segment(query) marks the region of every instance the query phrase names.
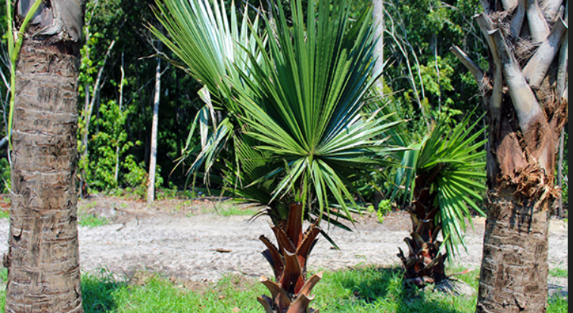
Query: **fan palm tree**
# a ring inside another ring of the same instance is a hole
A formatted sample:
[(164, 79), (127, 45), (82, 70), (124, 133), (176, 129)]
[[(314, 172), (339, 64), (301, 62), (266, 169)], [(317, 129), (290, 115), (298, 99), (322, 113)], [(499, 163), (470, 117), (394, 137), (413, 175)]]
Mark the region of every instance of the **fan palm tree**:
[[(227, 159), (223, 172), (229, 188), (248, 201), (268, 205), (278, 243), (278, 249), (267, 238), (261, 238), (267, 249), (264, 254), (274, 270), (276, 283), (261, 277), (262, 282), (269, 288), (272, 297), (259, 298), (267, 312), (307, 312), (311, 288), (319, 281), (320, 275), (306, 279), (306, 261), (320, 230), (319, 225), (325, 212), (350, 218), (349, 206), (355, 205), (349, 182), (350, 177), (369, 167), (381, 163), (375, 156), (386, 151), (379, 141), (372, 140), (377, 134), (400, 122), (387, 122), (388, 115), (380, 117), (376, 114), (364, 114), (362, 97), (380, 74), (371, 72), (376, 59), (370, 9), (366, 10), (351, 26), (348, 16), (349, 10), (346, 0), (313, 2), (308, 0), (306, 23), (301, 1), (291, 1), (292, 23), (287, 23), (281, 2), (274, 8), (272, 24), (265, 16), (265, 35), (259, 35), (252, 26), (247, 37), (245, 28), (235, 38), (236, 48), (229, 54), (242, 56), (234, 59), (219, 57), (220, 63), (210, 59), (225, 55), (220, 45), (206, 39), (207, 28), (215, 32), (224, 30), (225, 22), (214, 24), (218, 17), (208, 19), (210, 8), (206, 1), (192, 0), (189, 5), (177, 0), (167, 0), (161, 19), (172, 39), (159, 36), (186, 64), (190, 73), (200, 79), (201, 69), (206, 68), (216, 76), (213, 83), (205, 83), (211, 93), (226, 110), (233, 129), (232, 159)], [(307, 233), (301, 232), (303, 216), (313, 222)], [(198, 51), (201, 42), (211, 42), (201, 47), (215, 50), (208, 53)], [(342, 209), (342, 214), (329, 209), (333, 201)], [(201, 148), (200, 156), (206, 149), (208, 143)], [(212, 101), (204, 96), (208, 105)], [(212, 138), (219, 138), (215, 131)]]
[[(317, 226), (331, 202), (335, 202), (347, 218), (351, 219), (347, 202), (355, 205), (350, 189), (349, 177), (380, 163), (374, 156), (386, 149), (372, 138), (396, 124), (387, 122), (388, 116), (379, 117), (375, 114), (367, 117), (363, 114), (363, 97), (378, 75), (371, 72), (376, 58), (370, 8), (351, 26), (348, 20), (348, 7), (346, 1), (321, 1), (315, 9), (315, 2), (309, 0), (305, 24), (301, 1), (291, 1), (292, 27), (288, 26), (281, 3), (273, 14), (276, 18), (273, 24), (267, 21), (268, 49), (264, 50), (262, 37), (255, 36), (260, 46), (262, 61), (259, 65), (251, 54), (252, 80), (244, 79), (250, 83), (237, 88), (237, 104), (247, 113), (239, 117), (246, 126), (243, 134), (255, 142), (249, 147), (259, 153), (258, 157), (265, 160), (266, 174), (249, 185), (254, 186), (269, 181), (272, 188), (269, 203), (288, 197), (293, 198), (286, 223), (276, 223), (274, 228), (279, 244), (278, 249), (263, 239), (268, 249), (265, 254), (275, 270), (277, 282), (271, 283), (262, 279), (273, 295), (260, 301), (268, 312), (307, 312), (310, 290), (321, 276), (314, 276), (306, 281), (305, 272), (306, 261), (314, 240), (319, 231)], [(302, 234), (300, 224), (305, 210), (318, 213), (307, 233)], [(279, 274), (284, 263), (284, 273)], [(293, 303), (291, 307), (283, 303)]]
[[(485, 214), (474, 201), (482, 198), (477, 191), (486, 189), (481, 181), (485, 178), (484, 150), (480, 151), (486, 141), (474, 142), (486, 129), (473, 132), (478, 122), (471, 125), (469, 116), (451, 129), (442, 116), (420, 139), (404, 134), (399, 138), (412, 149), (404, 152), (401, 159), (402, 167), (397, 170), (392, 196), (396, 195), (399, 186), (403, 184), (406, 188), (407, 205), (406, 210), (410, 215), (412, 222), (411, 238), (404, 238), (408, 248), (407, 255), (399, 248), (398, 256), (401, 260), (408, 280), (418, 286), (441, 281), (445, 278), (445, 261), (449, 255), (453, 257), (459, 243), (466, 247), (463, 239), (466, 226), (466, 219), (473, 225), (468, 205), (484, 217)], [(441, 231), (443, 242), (437, 239)], [(444, 244), (446, 252), (442, 254), (442, 246)]]

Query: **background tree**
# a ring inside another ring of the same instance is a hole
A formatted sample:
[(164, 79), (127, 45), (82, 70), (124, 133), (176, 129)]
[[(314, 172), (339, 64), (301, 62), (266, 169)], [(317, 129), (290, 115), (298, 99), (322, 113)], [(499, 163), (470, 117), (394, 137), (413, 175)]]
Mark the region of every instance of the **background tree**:
[[(11, 87), (19, 91), (16, 93), (12, 134), (13, 145), (12, 158), (12, 202), (10, 218), (9, 249), (3, 263), (8, 269), (8, 279), (6, 291), (6, 312), (83, 312), (81, 300), (75, 183), (77, 159), (77, 79), (79, 71), (84, 9), (84, 1), (48, 1), (41, 4), (24, 35), (24, 39), (17, 67), (16, 85)], [(18, 27), (32, 6), (32, 1), (20, 0), (15, 15)]]
[[(155, 198), (155, 176), (156, 172), (157, 152), (157, 135), (159, 119), (158, 118), (160, 100), (161, 88), (161, 59), (158, 57), (156, 57), (157, 61), (155, 81), (154, 101), (153, 108), (153, 113), (151, 130), (149, 170), (148, 178), (147, 201), (148, 205), (153, 202)], [(158, 42), (158, 52), (161, 53), (161, 42)]]
[(554, 185), (556, 147), (563, 127), (567, 121), (568, 104), (567, 89), (568, 82), (567, 67), (567, 2), (560, 0), (506, 0), (502, 1), (482, 1), (484, 12), (475, 17), (489, 45), (489, 69), (485, 72), (457, 47), (453, 47), (453, 52), (471, 72), (480, 85), (489, 119), (489, 140), (487, 152), (487, 215), (477, 312), (545, 312), (547, 304), (548, 244), (548, 229), (550, 212), (559, 195)]
[[(374, 23), (375, 35), (378, 41), (376, 43), (376, 53), (378, 53), (378, 57), (375, 64), (374, 68), (374, 72), (382, 72), (383, 67), (384, 63), (384, 29), (385, 25), (384, 14), (385, 14), (383, 0), (372, 0), (372, 4), (373, 8), (372, 11)], [(380, 80), (376, 82), (374, 86), (379, 92), (380, 96), (383, 96), (384, 88), (383, 84)]]

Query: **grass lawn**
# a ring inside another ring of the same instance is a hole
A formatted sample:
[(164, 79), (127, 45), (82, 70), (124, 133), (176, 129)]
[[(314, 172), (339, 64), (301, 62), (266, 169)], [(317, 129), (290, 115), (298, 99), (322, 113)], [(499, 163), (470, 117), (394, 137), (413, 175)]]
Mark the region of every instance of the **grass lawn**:
[[(256, 301), (256, 297), (268, 292), (256, 279), (243, 276), (227, 276), (217, 283), (194, 284), (186, 287), (178, 282), (152, 274), (138, 273), (128, 282), (115, 280), (109, 272), (102, 270), (99, 274), (82, 276), (82, 289), (85, 312), (136, 312), (140, 313), (173, 312), (263, 312), (262, 306)], [(396, 268), (384, 268), (366, 267), (364, 268), (332, 272), (327, 270), (314, 291), (316, 298), (312, 303), (313, 308), (320, 309), (320, 313), (335, 312), (350, 312), (354, 313), (367, 312), (437, 312), (442, 313), (475, 312), (477, 296), (468, 297), (446, 295), (431, 291), (432, 287), (428, 287), (424, 291), (403, 286), (400, 269)], [(555, 296), (549, 300), (548, 312), (568, 312), (567, 297)], [(477, 290), (479, 274), (475, 271), (455, 277), (464, 281)], [(0, 309), (4, 311), (5, 293), (3, 289), (0, 293)], [(6, 274), (5, 268), (0, 274), (0, 278), (5, 282)], [(458, 272), (457, 268), (450, 272)]]

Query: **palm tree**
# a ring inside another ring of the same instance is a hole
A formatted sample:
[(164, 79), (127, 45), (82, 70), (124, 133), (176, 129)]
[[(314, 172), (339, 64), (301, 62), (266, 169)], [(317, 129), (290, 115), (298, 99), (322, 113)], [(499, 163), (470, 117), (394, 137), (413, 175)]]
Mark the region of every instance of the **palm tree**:
[[(29, 29), (22, 30), (23, 40), (19, 61), (12, 59), (17, 69), (13, 89), (17, 89), (11, 132), (12, 144), (12, 203), (10, 217), (9, 249), (3, 264), (8, 268), (8, 279), (6, 291), (6, 312), (83, 312), (81, 296), (76, 204), (77, 124), (77, 81), (80, 59), (81, 36), (83, 21), (84, 3), (79, 1), (37, 1), (36, 5), (40, 4)], [(19, 0), (18, 21), (22, 21), (32, 6), (32, 0)]]
[[(410, 214), (412, 222), (411, 238), (404, 238), (408, 248), (407, 255), (399, 248), (398, 256), (402, 262), (407, 280), (418, 286), (439, 282), (445, 278), (445, 260), (454, 256), (459, 243), (466, 247), (463, 239), (466, 227), (466, 218), (473, 227), (471, 213), (466, 205), (470, 206), (483, 216), (486, 215), (474, 201), (482, 198), (477, 191), (486, 189), (480, 180), (486, 177), (483, 171), (485, 167), (485, 151), (478, 152), (485, 142), (473, 143), (478, 137), (484, 133), (485, 129), (473, 132), (478, 122), (471, 124), (468, 116), (454, 127), (449, 126), (445, 117), (441, 116), (421, 138), (406, 131), (394, 134), (395, 140), (411, 149), (400, 153), (401, 166), (397, 170), (392, 191), (392, 197), (396, 196), (400, 186), (405, 186), (406, 211)], [(443, 242), (437, 239), (442, 232)], [(442, 254), (442, 246), (447, 251)]]
[[(274, 268), (276, 273), (280, 273), (284, 263), (284, 274), (276, 274), (276, 283), (261, 279), (271, 292), (272, 298), (259, 299), (268, 312), (307, 312), (309, 292), (320, 278), (317, 274), (306, 281), (305, 268), (324, 211), (328, 210), (327, 217), (336, 213), (328, 207), (335, 201), (346, 217), (351, 220), (347, 202), (355, 206), (348, 178), (379, 163), (375, 155), (382, 152), (383, 147), (371, 139), (395, 123), (386, 123), (388, 116), (368, 117), (363, 115), (363, 97), (378, 76), (370, 74), (376, 58), (374, 47), (375, 42), (370, 7), (351, 27), (348, 20), (348, 6), (346, 1), (322, 1), (316, 6), (309, 0), (305, 24), (301, 1), (291, 1), (292, 27), (288, 26), (281, 3), (272, 14), (276, 17), (274, 25), (267, 22), (266, 32), (273, 35), (268, 41), (268, 50), (263, 48), (263, 39), (255, 35), (263, 57), (260, 65), (251, 54), (252, 83), (237, 89), (237, 104), (246, 112), (239, 118), (246, 124), (244, 135), (255, 141), (251, 148), (260, 153), (259, 158), (265, 158), (266, 174), (249, 185), (254, 186), (270, 181), (274, 184), (269, 202), (288, 197), (292, 198), (287, 221), (275, 223), (274, 229), (280, 247), (275, 247), (262, 238), (268, 248), (264, 254)], [(305, 210), (316, 215), (309, 229), (303, 235), (300, 224)]]
[(490, 50), (488, 71), (484, 71), (456, 46), (451, 49), (472, 73), (481, 87), (489, 120), (489, 137), (487, 153), (487, 219), (477, 308), (477, 312), (545, 312), (547, 304), (548, 244), (548, 224), (552, 204), (559, 196), (554, 184), (555, 158), (558, 138), (567, 120), (568, 103), (567, 40), (568, 2), (561, 0), (498, 0), (492, 1), (481, 1), (485, 11), (475, 17), (485, 37)]
[[(371, 72), (376, 59), (371, 9), (367, 9), (351, 26), (348, 16), (350, 8), (345, 0), (313, 2), (308, 0), (306, 23), (301, 1), (291, 1), (292, 22), (287, 23), (282, 3), (274, 7), (272, 24), (265, 16), (265, 35), (259, 35), (253, 26), (248, 36), (246, 28), (236, 32), (237, 46), (230, 53), (232, 59), (220, 57), (222, 61), (214, 65), (208, 54), (219, 56), (222, 45), (204, 45), (214, 49), (197, 57), (200, 44), (208, 30), (225, 32), (224, 20), (217, 26), (200, 12), (214, 11), (214, 16), (221, 15), (208, 4), (192, 0), (190, 6), (175, 0), (167, 0), (162, 22), (173, 40), (162, 39), (189, 66), (189, 72), (201, 75), (199, 69), (208, 69), (217, 74), (212, 88), (220, 106), (226, 109), (233, 140), (231, 156), (222, 167), (227, 188), (247, 201), (268, 205), (266, 212), (272, 217), (278, 248), (265, 238), (261, 238), (267, 249), (263, 254), (272, 266), (275, 274), (275, 282), (264, 278), (260, 279), (270, 290), (271, 296), (258, 298), (268, 312), (307, 312), (310, 301), (310, 291), (320, 278), (319, 274), (306, 279), (306, 268), (308, 256), (320, 231), (319, 224), (323, 218), (333, 216), (351, 218), (349, 208), (355, 205), (351, 190), (350, 177), (381, 162), (373, 156), (385, 153), (385, 148), (371, 138), (399, 122), (388, 123), (387, 116), (380, 117), (376, 114), (364, 114), (362, 98), (380, 74)], [(302, 232), (303, 217), (313, 223), (307, 232)], [(209, 143), (205, 143), (197, 156), (208, 155)], [(341, 208), (341, 212), (330, 209), (333, 202)], [(197, 119), (206, 119), (209, 113), (206, 109), (202, 115)], [(172, 18), (188, 24), (184, 27), (175, 23)], [(181, 11), (192, 16), (185, 18)], [(215, 70), (220, 63), (225, 66)], [(204, 97), (208, 105), (212, 101)]]

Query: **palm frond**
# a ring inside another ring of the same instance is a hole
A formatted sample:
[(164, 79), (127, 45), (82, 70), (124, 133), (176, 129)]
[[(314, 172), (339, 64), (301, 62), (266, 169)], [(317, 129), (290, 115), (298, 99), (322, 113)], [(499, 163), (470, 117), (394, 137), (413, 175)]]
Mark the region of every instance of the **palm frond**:
[[(151, 32), (165, 44), (183, 64), (184, 70), (205, 86), (199, 93), (206, 106), (198, 112), (190, 133), (182, 158), (196, 157), (189, 173), (196, 172), (204, 165), (204, 171), (207, 175), (213, 164), (214, 157), (219, 153), (232, 135), (233, 130), (238, 127), (236, 120), (229, 119), (217, 125), (214, 110), (221, 110), (225, 113), (241, 114), (233, 99), (233, 86), (245, 84), (244, 73), (248, 73), (252, 62), (256, 62), (260, 59), (259, 46), (250, 30), (246, 5), (240, 23), (234, 3), (231, 7), (229, 23), (224, 1), (194, 0), (156, 0), (155, 14), (167, 33), (167, 34), (152, 25), (148, 26)], [(201, 145), (200, 153), (190, 145), (196, 129), (199, 129)], [(257, 15), (252, 27), (257, 28), (259, 20)], [(264, 35), (261, 39), (264, 50)]]
[[(273, 200), (284, 196), (298, 186), (304, 189), (300, 194), (304, 196), (311, 194), (317, 201), (321, 217), (332, 198), (341, 206), (346, 215), (350, 217), (346, 200), (354, 204), (353, 196), (344, 182), (346, 177), (339, 169), (343, 167), (364, 168), (376, 164), (375, 154), (388, 152), (377, 148), (372, 138), (400, 121), (390, 121), (388, 116), (366, 118), (362, 115), (363, 99), (368, 89), (377, 77), (371, 73), (375, 59), (371, 15), (368, 8), (351, 27), (348, 21), (348, 1), (340, 0), (334, 6), (332, 1), (320, 1), (315, 9), (314, 1), (309, 1), (308, 14), (305, 24), (300, 1), (291, 1), (292, 27), (287, 24), (282, 4), (278, 2), (273, 15), (277, 17), (273, 25), (267, 21), (267, 33), (272, 35), (267, 42), (268, 49), (263, 49), (261, 38), (255, 35), (262, 56), (260, 65), (254, 61), (255, 57), (250, 51), (252, 83), (237, 87), (237, 103), (246, 114), (239, 118), (249, 127), (245, 134), (259, 142), (254, 149), (270, 153), (272, 158), (283, 160), (287, 164), (273, 194)], [(310, 183), (307, 188), (303, 181)]]

